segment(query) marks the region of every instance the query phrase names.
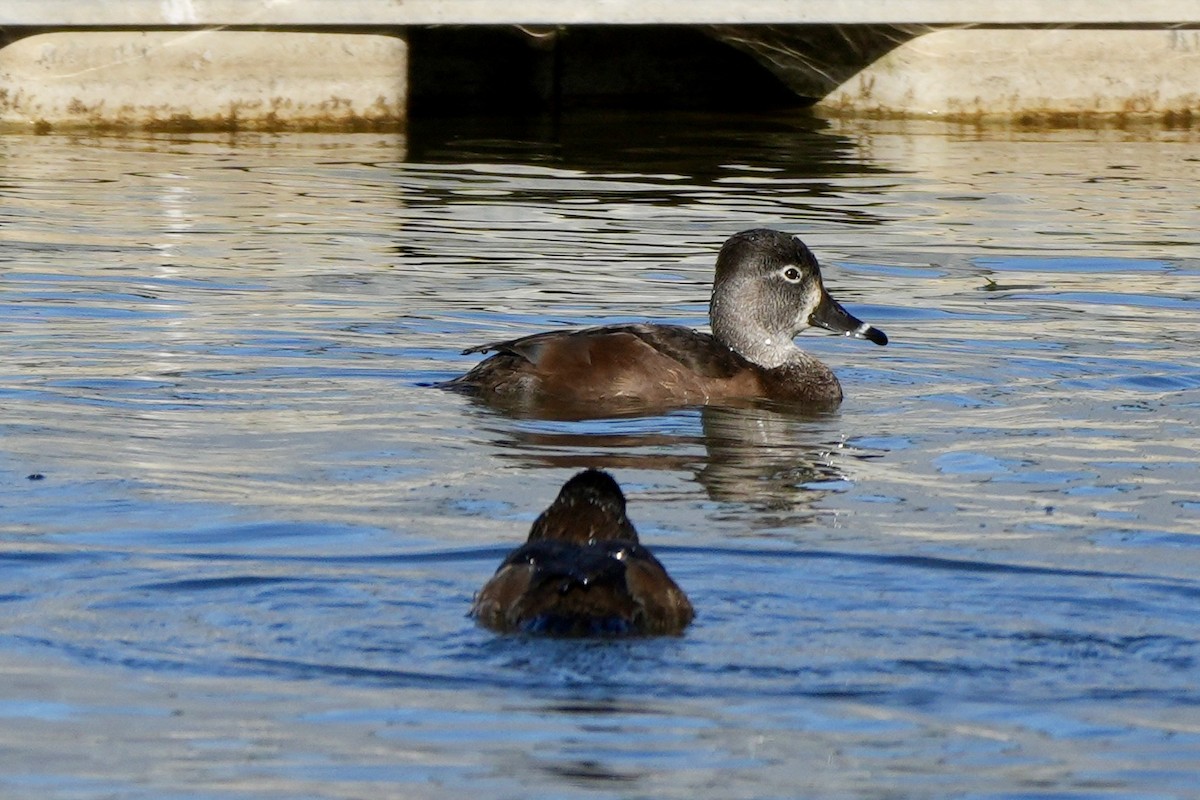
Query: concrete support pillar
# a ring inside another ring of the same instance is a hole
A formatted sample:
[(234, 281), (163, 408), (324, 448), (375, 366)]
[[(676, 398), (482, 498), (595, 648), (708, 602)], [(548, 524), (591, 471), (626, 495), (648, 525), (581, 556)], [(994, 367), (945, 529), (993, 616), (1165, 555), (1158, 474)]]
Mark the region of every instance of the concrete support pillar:
[(825, 114), (887, 118), (937, 118), (961, 121), (1009, 120), (1034, 124), (1088, 124), (1101, 121), (1142, 120), (1191, 125), (1200, 115), (1200, 31), (1189, 29), (1128, 30), (1082, 29), (959, 29), (931, 32), (906, 42), (879, 58), (825, 96), (816, 107)]
[(396, 129), (404, 124), (407, 98), (407, 48), (403, 37), (390, 35), (265, 31), (71, 31), (40, 34), (17, 40), (0, 49), (0, 128), (47, 132), (72, 128), (166, 130), (344, 130)]

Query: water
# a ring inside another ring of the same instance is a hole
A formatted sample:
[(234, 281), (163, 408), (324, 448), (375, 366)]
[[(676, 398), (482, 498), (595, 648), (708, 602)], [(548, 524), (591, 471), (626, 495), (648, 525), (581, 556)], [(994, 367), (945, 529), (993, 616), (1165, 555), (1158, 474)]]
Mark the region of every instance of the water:
[[(391, 136), (0, 138), (0, 606), (0, 795), (15, 797), (823, 797), (1200, 797), (1200, 535), (1200, 264), (1196, 137), (1188, 131), (1028, 132), (687, 116), (566, 118), (553, 128), (462, 122)], [(799, 418), (761, 410), (686, 410), (655, 418), (561, 422), (511, 419), (426, 385), (467, 369), (464, 346), (558, 326), (637, 320), (704, 325), (714, 252), (731, 232), (762, 224), (801, 234), (822, 260), (829, 288), (853, 313), (889, 333), (888, 348), (810, 332), (799, 341), (838, 371), (848, 398), (837, 413)], [(495, 637), (465, 617), (470, 599), (570, 474), (591, 465), (610, 468), (628, 491), (633, 521), (697, 607), (697, 622), (681, 639), (567, 642)]]

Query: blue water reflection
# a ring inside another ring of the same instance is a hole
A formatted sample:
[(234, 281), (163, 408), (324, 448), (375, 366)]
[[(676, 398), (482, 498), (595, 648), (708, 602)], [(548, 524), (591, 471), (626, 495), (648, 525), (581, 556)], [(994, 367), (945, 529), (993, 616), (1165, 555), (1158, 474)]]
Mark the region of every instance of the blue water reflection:
[[(1190, 132), (987, 132), (679, 115), (668, 118), (566, 118), (545, 142), (467, 120), (396, 136), (0, 138), (0, 229), (0, 577), (0, 718), (0, 785), (9, 795), (113, 796), (862, 797), (1188, 796), (1200, 769), (1197, 523), (1200, 519), (1200, 316), (1200, 259), (1189, 195), (1200, 176)], [(474, 364), (462, 347), (546, 328), (645, 320), (703, 326), (715, 249), (733, 231), (765, 224), (804, 235), (846, 307), (889, 331), (888, 349), (808, 332), (799, 341), (837, 371), (848, 397), (838, 412), (800, 417), (774, 408), (710, 408), (583, 422), (516, 419), (429, 386)], [(492, 636), (465, 616), (472, 596), (573, 470), (611, 468), (629, 494), (631, 519), (698, 608), (695, 625), (678, 640), (564, 642)]]

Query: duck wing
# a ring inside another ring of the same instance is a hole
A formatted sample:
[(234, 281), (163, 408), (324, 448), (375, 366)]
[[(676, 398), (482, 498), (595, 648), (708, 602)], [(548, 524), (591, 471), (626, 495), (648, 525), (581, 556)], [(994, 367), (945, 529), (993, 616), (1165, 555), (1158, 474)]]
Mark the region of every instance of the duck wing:
[(558, 358), (564, 351), (574, 353), (589, 353), (591, 343), (622, 336), (634, 337), (662, 356), (676, 361), (687, 371), (702, 377), (727, 379), (746, 368), (749, 362), (708, 334), (684, 326), (657, 324), (626, 324), (593, 327), (581, 329), (544, 332), (514, 339), (478, 345), (464, 350), (463, 354), (495, 352), (515, 356), (535, 367), (541, 366), (545, 360)]

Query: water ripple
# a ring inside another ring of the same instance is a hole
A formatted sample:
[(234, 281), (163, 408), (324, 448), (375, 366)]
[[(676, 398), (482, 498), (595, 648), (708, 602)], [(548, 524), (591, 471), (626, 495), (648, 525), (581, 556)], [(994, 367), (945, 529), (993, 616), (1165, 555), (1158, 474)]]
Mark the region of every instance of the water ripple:
[[(602, 121), (565, 114), (548, 142), (447, 120), (436, 135), (300, 137), (0, 138), (5, 246), (0, 258), (0, 574), (4, 575), (0, 712), (22, 722), (0, 740), (2, 772), (81, 796), (163, 796), (186, 784), (216, 797), (236, 784), (284, 795), (698, 796), (719, 784), (727, 797), (1009, 796), (1027, 792), (1181, 797), (1196, 776), (1196, 633), (1200, 370), (1195, 350), (1200, 271), (1191, 194), (1200, 172), (1183, 131), (1139, 140), (1128, 132), (902, 132), (795, 117)], [(801, 416), (775, 408), (696, 408), (658, 417), (566, 422), (511, 418), (428, 386), (474, 364), (463, 347), (552, 327), (644, 320), (703, 326), (716, 249), (732, 231), (763, 224), (799, 233), (815, 249), (831, 292), (893, 338), (886, 349), (808, 331), (798, 341), (838, 372), (847, 396), (837, 413)], [(634, 523), (698, 607), (696, 624), (680, 639), (576, 642), (493, 637), (465, 616), (472, 597), (569, 475), (585, 465), (611, 468), (626, 489)]]

